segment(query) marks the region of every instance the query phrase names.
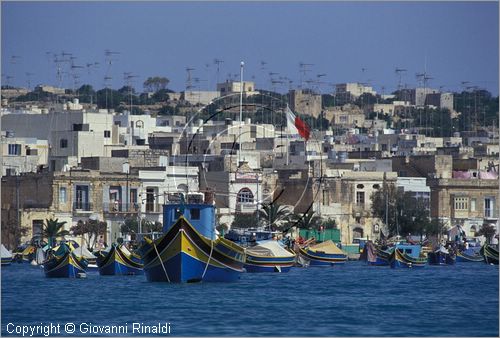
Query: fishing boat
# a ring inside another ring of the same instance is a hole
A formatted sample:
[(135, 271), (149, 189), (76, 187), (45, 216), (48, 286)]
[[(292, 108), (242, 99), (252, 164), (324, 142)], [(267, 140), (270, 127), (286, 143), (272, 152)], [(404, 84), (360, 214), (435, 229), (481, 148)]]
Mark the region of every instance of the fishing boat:
[(330, 240), (317, 244), (309, 246), (301, 247), (299, 249), (299, 253), (301, 257), (309, 261), (309, 266), (331, 266), (344, 264), (347, 260), (347, 255)]
[(468, 248), (470, 249), (462, 250), (458, 250), (456, 256), (456, 262), (484, 262), (484, 258), (482, 254), (480, 252), (479, 248)]
[(499, 254), (498, 245), (486, 244), (481, 248), (481, 254), (483, 255), (485, 263), (490, 264), (498, 265), (499, 263), (498, 258), (499, 260)]
[(69, 246), (71, 250), (75, 255), (75, 256), (79, 258), (83, 258), (88, 262), (87, 269), (96, 269), (98, 268), (97, 263), (97, 257), (91, 252), (83, 245), (79, 245), (74, 241), (70, 241)]
[(269, 240), (260, 242), (256, 245), (245, 249), (246, 257), (245, 265), (244, 266), (247, 272), (251, 273), (258, 272), (288, 272), (295, 263), (296, 255), (285, 249), (277, 241)]
[(360, 256), (360, 260), (366, 261), (368, 265), (375, 266), (388, 266), (390, 263), (391, 256), (394, 249), (393, 247), (382, 247), (374, 244), (372, 241), (368, 240), (365, 244), (363, 251)]
[(1, 258), (1, 266), (10, 265), (12, 261), (12, 253), (7, 249), (5, 247), (2, 243), (0, 248)]
[(109, 250), (110, 251), (99, 251), (97, 254), (97, 263), (100, 275), (138, 275), (143, 274), (143, 266), (140, 257), (132, 253), (122, 245), (113, 244)]
[(427, 257), (428, 255), (428, 264), (433, 265), (454, 265), (456, 261), (456, 255), (455, 255), (441, 245), (438, 249), (434, 250), (435, 251), (428, 252)]
[(427, 262), (427, 258), (421, 255), (421, 246), (413, 244), (396, 244), (393, 252), (391, 256), (390, 263), (391, 268), (420, 268), (425, 266)]
[(46, 260), (43, 264), (44, 268), (45, 276), (52, 278), (56, 277), (63, 278), (78, 278), (84, 274), (88, 263), (84, 258), (78, 257), (73, 253), (68, 245), (63, 242), (57, 247), (50, 250)]
[(29, 245), (25, 247), (21, 254), (22, 258), (22, 262), (29, 263), (31, 263), (35, 258), (36, 260), (36, 254), (37, 248), (35, 245), (29, 244)]
[[(237, 281), (244, 270), (245, 253), (242, 247), (231, 241), (217, 235), (215, 229), (215, 208), (212, 202), (204, 203), (203, 194), (187, 194), (187, 204), (183, 193), (179, 193), (177, 198), (171, 199), (169, 194), (166, 202), (163, 206), (163, 234), (157, 239), (144, 238), (144, 242), (139, 250), (144, 263), (144, 271), (148, 281), (176, 282), (176, 283), (205, 281), (210, 282), (224, 282)], [(208, 201), (213, 200), (207, 197)]]

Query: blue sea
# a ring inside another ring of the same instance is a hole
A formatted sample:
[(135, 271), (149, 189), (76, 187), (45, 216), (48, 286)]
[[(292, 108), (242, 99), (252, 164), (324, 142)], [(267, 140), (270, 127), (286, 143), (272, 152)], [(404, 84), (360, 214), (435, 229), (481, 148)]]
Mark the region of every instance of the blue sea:
[[(45, 279), (42, 269), (25, 264), (14, 264), (2, 268), (1, 275), (2, 335), (8, 336), (7, 325), (37, 325), (60, 324), (62, 335), (82, 335), (78, 327), (121, 325), (128, 328), (127, 335), (132, 335), (132, 322), (150, 326), (169, 323), (170, 335), (183, 336), (447, 336), (499, 336), (499, 268), (481, 263), (458, 263), (454, 266), (427, 266), (422, 269), (391, 269), (387, 267), (370, 267), (361, 262), (348, 262), (344, 267), (322, 268), (295, 268), (284, 274), (242, 274), (240, 281), (235, 283), (207, 283), (176, 285), (147, 282), (145, 276), (100, 276), (97, 271), (88, 272), (86, 279)], [(75, 323), (75, 334), (66, 334), (63, 328), (66, 323)]]

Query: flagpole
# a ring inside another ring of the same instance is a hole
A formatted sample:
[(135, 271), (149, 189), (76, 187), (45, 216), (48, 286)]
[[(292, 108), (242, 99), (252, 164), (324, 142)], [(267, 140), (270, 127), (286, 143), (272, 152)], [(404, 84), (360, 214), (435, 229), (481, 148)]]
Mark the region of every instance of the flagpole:
[[(286, 140), (287, 138), (286, 155), (286, 164), (288, 167), (289, 163), (289, 133), (290, 131), (288, 127), (288, 123), (287, 124), (287, 135)], [(288, 103), (287, 105), (287, 111), (289, 108)], [(288, 121), (288, 119), (286, 120)]]
[(244, 63), (245, 62), (241, 61), (240, 66), (240, 102), (239, 129), (239, 150), (238, 155), (239, 153), (238, 160), (238, 167), (241, 160), (241, 153), (242, 133), (242, 122), (243, 124), (242, 117), (242, 111), (243, 91), (243, 73)]

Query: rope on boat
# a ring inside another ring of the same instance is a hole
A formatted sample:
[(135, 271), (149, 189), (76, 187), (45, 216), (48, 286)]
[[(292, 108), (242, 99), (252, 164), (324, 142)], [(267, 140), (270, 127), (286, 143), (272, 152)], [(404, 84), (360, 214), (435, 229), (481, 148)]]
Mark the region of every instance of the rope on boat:
[(153, 242), (153, 246), (158, 257), (160, 263), (162, 267), (168, 282), (169, 284), (170, 282), (170, 280), (167, 272), (164, 266), (163, 261), (162, 261), (158, 251), (156, 247), (155, 241), (153, 239), (152, 244)]
[(203, 281), (203, 279), (205, 275), (209, 264), (212, 256), (214, 243), (214, 239), (212, 239), (211, 242), (211, 247), (210, 254), (208, 259), (204, 270), (201, 278)]

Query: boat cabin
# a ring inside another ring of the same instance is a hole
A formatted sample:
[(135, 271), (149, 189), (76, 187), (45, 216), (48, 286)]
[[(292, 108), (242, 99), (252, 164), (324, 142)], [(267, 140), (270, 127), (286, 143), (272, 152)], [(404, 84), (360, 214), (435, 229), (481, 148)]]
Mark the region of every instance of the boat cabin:
[(420, 245), (404, 244), (397, 244), (396, 247), (398, 249), (402, 252), (412, 257), (416, 258), (420, 256), (421, 251), (421, 247)]
[(179, 217), (184, 216), (189, 223), (200, 233), (207, 238), (214, 239), (216, 234), (215, 225), (215, 208), (213, 203), (208, 202), (212, 199), (206, 197), (203, 193), (187, 193), (179, 192), (177, 193), (171, 193), (167, 194), (166, 202), (163, 206), (163, 232), (166, 232), (175, 224)]

